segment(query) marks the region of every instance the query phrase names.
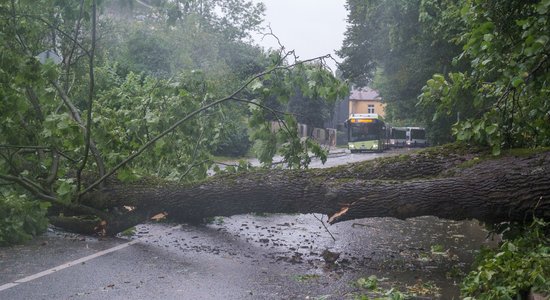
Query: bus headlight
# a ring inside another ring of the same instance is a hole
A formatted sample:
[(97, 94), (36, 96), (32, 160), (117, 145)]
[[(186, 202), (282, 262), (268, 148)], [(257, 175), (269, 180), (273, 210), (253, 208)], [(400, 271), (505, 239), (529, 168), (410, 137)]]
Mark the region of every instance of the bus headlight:
[(351, 149), (355, 148), (355, 145), (354, 144), (350, 144), (349, 147)]

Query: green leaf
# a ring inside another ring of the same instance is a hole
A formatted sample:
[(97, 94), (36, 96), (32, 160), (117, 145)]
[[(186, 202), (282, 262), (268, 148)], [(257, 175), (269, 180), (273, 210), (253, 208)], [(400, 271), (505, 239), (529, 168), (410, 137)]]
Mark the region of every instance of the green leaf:
[(539, 2), (536, 7), (537, 11), (537, 13), (542, 14), (540, 15), (545, 15), (548, 11), (550, 7), (550, 1), (548, 0), (543, 0)]
[(261, 89), (263, 86), (262, 82), (260, 80), (256, 80), (249, 85), (251, 86), (249, 86), (252, 91), (255, 91)]
[(492, 154), (493, 156), (497, 156), (501, 154), (501, 149), (500, 145), (495, 144), (494, 146), (493, 144), (492, 150)]
[(522, 78), (516, 77), (514, 78), (513, 78), (512, 82), (512, 86), (516, 88), (523, 84), (524, 82), (524, 80)]
[(538, 36), (540, 37), (536, 39), (535, 42), (536, 43), (540, 44), (540, 45), (544, 46), (548, 43), (549, 37), (545, 35), (541, 35), (543, 36)]
[(490, 135), (491, 135), (496, 132), (497, 128), (498, 130), (498, 126), (497, 124), (494, 124), (490, 125), (486, 127), (485, 128), (486, 133)]
[(68, 181), (62, 181), (58, 188), (57, 188), (56, 192), (59, 196), (63, 196), (69, 194), (72, 190), (74, 187), (75, 186)]
[(492, 58), (489, 58), (484, 60), (480, 63), (484, 66), (487, 65), (492, 62)]
[(136, 174), (135, 174), (133, 170), (128, 168), (121, 168), (117, 173), (117, 177), (120, 181), (125, 182), (130, 182), (135, 180), (139, 178), (140, 177)]

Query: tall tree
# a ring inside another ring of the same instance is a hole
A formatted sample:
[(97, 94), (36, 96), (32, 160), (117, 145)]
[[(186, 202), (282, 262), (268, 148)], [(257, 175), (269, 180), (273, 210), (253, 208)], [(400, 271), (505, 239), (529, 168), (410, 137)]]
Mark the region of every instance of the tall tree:
[[(548, 74), (548, 1), (500, 1), (488, 3), (476, 1), (438, 1), (424, 0), (420, 1), (348, 1), (350, 27), (340, 53), (345, 59), (343, 66), (343, 74), (361, 84), (374, 79), (374, 85), (380, 89), (382, 97), (388, 102), (389, 115), (394, 121), (412, 116), (418, 116), (417, 120), (428, 125), (432, 137), (439, 141), (450, 140), (452, 124), (461, 121), (453, 128), (455, 137), (462, 140), (470, 140), (491, 145), (497, 153), (503, 147), (548, 145), (548, 102), (547, 78)], [(418, 94), (422, 102), (416, 106)], [(372, 75), (379, 67), (378, 76)], [(428, 78), (426, 88), (422, 87)]]
[[(349, 0), (346, 5), (349, 11), (348, 20), (350, 24), (346, 33), (343, 45), (339, 52), (344, 59), (341, 68), (344, 77), (349, 79), (358, 86), (370, 85), (378, 89), (381, 96), (387, 104), (386, 108), (389, 121), (395, 124), (422, 124), (430, 126), (431, 142), (444, 142), (449, 140), (450, 120), (432, 124), (433, 111), (427, 113), (415, 105), (425, 83), (433, 73), (453, 69), (452, 58), (460, 53), (460, 49), (448, 40), (448, 33), (461, 25), (450, 13), (455, 1), (387, 1), (383, 0), (369, 1), (359, 1)], [(436, 27), (437, 23), (450, 18), (457, 23), (450, 29), (444, 30)], [(437, 130), (443, 126), (448, 130)]]
[(259, 29), (263, 20), (265, 10), (265, 6), (262, 2), (258, 2), (247, 0), (156, 0), (128, 1), (110, 0), (105, 1), (109, 11), (112, 11), (111, 17), (136, 18), (143, 19), (148, 16), (171, 25), (179, 23), (184, 23), (190, 25), (200, 30), (213, 31), (220, 33), (229, 40), (241, 40), (249, 38), (251, 33)]
[(428, 81), (421, 98), (424, 104), (437, 107), (436, 113), (442, 114), (451, 107), (464, 102), (463, 95), (470, 94), (470, 103), (477, 113), (461, 120), (454, 128), (456, 136), (460, 139), (491, 145), (495, 153), (499, 153), (501, 148), (546, 146), (550, 145), (550, 116), (548, 112), (550, 107), (548, 81), (550, 77), (550, 69), (549, 55), (550, 51), (549, 32), (550, 1), (543, 0), (539, 1), (499, 1), (488, 3), (473, 1), (463, 1), (460, 12), (465, 25), (464, 30), (453, 36), (454, 40), (463, 45), (463, 51), (457, 60), (466, 61), (472, 68), (465, 72), (434, 75), (432, 79)]

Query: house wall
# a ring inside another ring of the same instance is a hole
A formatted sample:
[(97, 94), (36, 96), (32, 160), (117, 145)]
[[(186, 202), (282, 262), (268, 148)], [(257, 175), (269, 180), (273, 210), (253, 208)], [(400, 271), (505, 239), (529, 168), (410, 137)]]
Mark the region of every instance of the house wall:
[[(350, 99), (349, 102), (349, 114), (357, 114), (374, 113), (384, 117), (385, 113), (384, 109), (384, 105), (378, 100), (360, 100)], [(368, 105), (374, 105), (374, 112), (369, 112), (368, 109)]]

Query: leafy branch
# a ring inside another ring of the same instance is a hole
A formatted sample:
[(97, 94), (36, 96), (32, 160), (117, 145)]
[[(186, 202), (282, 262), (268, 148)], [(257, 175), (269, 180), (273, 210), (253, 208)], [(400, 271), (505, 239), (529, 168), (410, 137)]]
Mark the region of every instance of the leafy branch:
[(177, 121), (168, 128), (143, 145), (135, 152), (119, 163), (109, 171), (79, 193), (80, 196), (90, 191), (116, 172), (118, 170), (130, 162), (166, 135), (168, 134), (190, 119), (202, 112), (210, 108), (221, 104), (228, 101), (233, 100), (254, 81), (264, 76), (280, 70), (289, 70), (296, 66), (301, 65), (321, 59), (331, 57), (330, 55), (326, 55), (296, 62), (292, 64), (284, 66), (278, 65), (257, 74), (248, 79), (248, 80), (228, 96), (217, 100), (194, 111)]

